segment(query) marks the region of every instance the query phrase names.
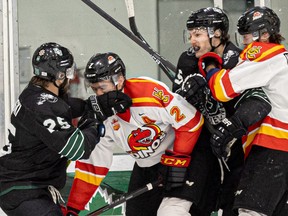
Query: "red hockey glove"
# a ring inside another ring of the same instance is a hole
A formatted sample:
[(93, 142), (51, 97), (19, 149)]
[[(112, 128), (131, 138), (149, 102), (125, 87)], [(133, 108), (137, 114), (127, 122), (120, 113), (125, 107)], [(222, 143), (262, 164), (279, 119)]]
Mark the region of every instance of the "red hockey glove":
[(166, 191), (167, 190), (171, 190), (172, 188), (179, 187), (183, 186), (186, 180), (186, 175), (187, 167), (189, 166), (191, 158), (189, 155), (180, 154), (166, 149), (165, 154), (162, 155), (161, 160), (161, 164), (163, 165), (160, 169), (160, 173), (163, 180), (163, 185)]
[(243, 125), (239, 119), (239, 118), (233, 116), (229, 119), (226, 118), (222, 120), (217, 129), (211, 137), (210, 140), (211, 145), (213, 153), (219, 158), (224, 158), (226, 161), (230, 155), (231, 151), (231, 148), (236, 140), (237, 139), (241, 138), (242, 136), (246, 134), (247, 130)]
[(206, 77), (208, 71), (206, 71), (208, 66), (213, 65), (214, 65), (215, 68), (222, 69), (223, 60), (222, 59), (219, 55), (213, 52), (208, 52), (199, 58), (198, 65), (200, 73), (205, 77)]

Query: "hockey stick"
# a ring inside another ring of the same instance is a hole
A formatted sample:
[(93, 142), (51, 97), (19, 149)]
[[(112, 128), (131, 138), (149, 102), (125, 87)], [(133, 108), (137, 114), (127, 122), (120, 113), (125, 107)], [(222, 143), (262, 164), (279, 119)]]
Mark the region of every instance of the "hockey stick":
[[(134, 3), (133, 0), (125, 0), (125, 2), (127, 10), (129, 22), (130, 28), (133, 33), (144, 43), (149, 47), (151, 48), (151, 47), (148, 43), (140, 33), (138, 30), (135, 19), (134, 7)], [(162, 70), (167, 74), (171, 74), (169, 70), (164, 64), (160, 63), (159, 65)], [(173, 66), (175, 68), (171, 69), (174, 73), (176, 73), (176, 68), (177, 67)], [(157, 54), (159, 55), (158, 52)]]
[[(136, 36), (130, 31), (113, 18), (95, 4), (89, 0), (81, 0), (93, 10), (109, 22), (119, 30), (127, 36), (151, 55), (152, 59), (159, 65), (164, 65), (169, 68), (173, 71), (176, 72), (175, 66), (171, 63), (162, 57), (149, 46)], [(168, 77), (172, 82), (174, 79), (174, 74), (172, 74), (168, 71), (164, 71)]]
[(125, 195), (125, 194), (118, 199), (117, 199), (110, 204), (109, 204), (94, 211), (88, 214), (87, 216), (95, 216), (100, 214), (117, 206), (125, 202), (142, 194), (153, 189), (154, 188), (160, 185), (162, 181), (160, 180), (158, 180), (147, 184), (143, 187)]

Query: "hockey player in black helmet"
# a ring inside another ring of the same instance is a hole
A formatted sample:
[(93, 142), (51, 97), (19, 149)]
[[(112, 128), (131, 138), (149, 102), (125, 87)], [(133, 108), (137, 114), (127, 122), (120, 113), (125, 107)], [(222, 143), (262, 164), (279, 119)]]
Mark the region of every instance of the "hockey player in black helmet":
[(269, 36), (269, 42), (278, 44), (282, 42), (284, 39), (279, 32), (280, 32), (280, 20), (276, 13), (268, 7), (259, 7), (259, 6), (245, 12), (240, 16), (238, 20), (237, 27), (238, 33), (243, 37), (242, 44), (247, 45), (254, 41), (258, 41), (262, 35), (266, 33), (266, 38), (262, 38), (268, 41), (267, 34), (268, 32)]
[[(287, 92), (288, 88), (287, 69), (288, 71), (287, 60), (288, 50), (280, 43), (284, 39), (280, 33), (280, 20), (275, 12), (271, 8), (258, 6), (245, 11), (240, 17), (237, 25), (239, 34), (242, 36), (244, 45), (246, 46), (240, 56), (240, 61), (237, 66), (229, 70), (219, 70), (212, 61), (212, 59), (202, 58), (206, 66), (204, 70), (208, 77), (209, 85), (217, 99), (223, 101), (228, 101), (248, 89), (257, 87), (261, 87), (271, 102), (271, 112), (260, 122), (249, 129), (244, 147), (246, 159), (245, 164), (235, 196), (234, 208), (238, 212), (239, 216), (250, 216), (254, 215), (273, 216), (281, 216), (288, 215), (287, 171), (288, 149), (286, 144), (288, 137), (284, 131), (287, 129), (288, 121), (286, 113), (288, 108)], [(219, 150), (227, 147), (230, 140), (233, 139), (235, 130), (231, 130), (227, 127), (218, 128), (213, 137), (214, 146), (218, 146), (218, 157), (224, 153)], [(250, 111), (239, 117), (243, 125), (247, 124), (253, 115), (258, 113), (251, 113), (254, 109), (254, 104), (251, 102), (250, 107), (245, 109)], [(225, 81), (219, 76), (228, 78)], [(232, 87), (227, 91), (227, 86)], [(221, 82), (221, 89), (218, 88)]]
[[(244, 156), (241, 144), (241, 139), (236, 140), (233, 146), (229, 148), (220, 150), (227, 153), (220, 158), (220, 168), (217, 159), (213, 154), (216, 148), (211, 149), (210, 142), (211, 133), (229, 117), (238, 122), (236, 117), (238, 113), (247, 112), (243, 109), (236, 112), (238, 106), (245, 104), (245, 98), (251, 98), (248, 100), (253, 100), (253, 94), (257, 99), (255, 104), (260, 103), (259, 107), (255, 106), (255, 111), (261, 109), (261, 115), (254, 115), (256, 121), (262, 119), (270, 110), (270, 106), (269, 101), (261, 89), (254, 89), (246, 93), (239, 102), (239, 97), (228, 103), (220, 103), (213, 98), (205, 80), (203, 71), (198, 69), (203, 67), (199, 62), (199, 58), (208, 53), (220, 61), (214, 63), (221, 68), (233, 68), (237, 63), (241, 50), (230, 41), (228, 32), (229, 26), (229, 21), (227, 16), (222, 9), (209, 7), (200, 9), (192, 13), (187, 22), (187, 30), (189, 31), (191, 47), (188, 52), (183, 52), (179, 59), (177, 67), (177, 73), (173, 85), (173, 90), (183, 96), (203, 114), (208, 122), (207, 127), (204, 127), (197, 144), (198, 144), (198, 154), (207, 159), (200, 165), (204, 174), (199, 182), (207, 182), (207, 184), (198, 186), (203, 192), (197, 197), (193, 196), (193, 191), (188, 187), (183, 190), (186, 194), (190, 194), (190, 199), (194, 202), (191, 211), (192, 215), (210, 215), (212, 211), (222, 209), (225, 216), (233, 215), (232, 206), (235, 192), (240, 173), (244, 163)], [(174, 194), (183, 194), (183, 191), (175, 190)], [(195, 170), (192, 163), (191, 173)], [(197, 177), (193, 177), (188, 181), (192, 181)], [(241, 130), (245, 135), (246, 129)], [(258, 97), (264, 99), (258, 101)], [(262, 109), (262, 103), (263, 105), (266, 109)], [(241, 138), (242, 134), (236, 138)], [(195, 187), (199, 184), (196, 182)], [(221, 170), (223, 166), (225, 170)]]
[[(87, 64), (84, 74), (85, 79), (88, 86), (92, 83), (94, 83), (105, 80), (109, 80), (114, 84), (116, 88), (120, 88), (117, 85), (119, 76), (121, 75), (125, 78), (126, 73), (126, 69), (124, 64), (120, 57), (114, 53), (108, 53), (100, 54), (100, 53), (91, 57)], [(116, 89), (120, 91), (123, 89)]]
[(74, 58), (70, 51), (66, 48), (53, 42), (43, 44), (35, 50), (32, 59), (33, 71), (34, 75), (27, 86), (20, 95), (11, 116), (11, 124), (9, 128), (9, 143), (5, 145), (1, 150), (0, 161), (0, 206), (7, 215), (39, 216), (40, 215), (63, 215), (60, 206), (62, 201), (59, 191), (64, 187), (66, 180), (66, 174), (67, 160), (74, 160), (88, 158), (91, 152), (99, 141), (100, 137), (104, 135), (104, 128), (98, 120), (94, 118), (90, 118), (82, 119), (82, 124), (77, 128), (72, 125), (72, 119), (81, 116), (85, 108), (86, 102), (80, 99), (67, 97), (66, 90), (70, 80), (74, 77), (75, 69)]
[[(178, 215), (187, 216), (192, 203), (184, 198), (172, 197), (163, 197), (163, 191), (170, 190), (177, 187), (182, 187), (186, 180), (187, 169), (190, 159), (190, 153), (194, 151), (194, 145), (200, 133), (203, 123), (203, 116), (181, 96), (173, 92), (163, 83), (148, 77), (131, 78), (126, 79), (125, 65), (117, 54), (109, 52), (94, 55), (88, 62), (84, 75), (89, 87), (96, 93), (97, 97), (106, 97), (109, 102), (112, 95), (118, 95), (120, 99), (115, 102), (125, 101), (128, 103), (113, 107), (116, 113), (104, 122), (106, 128), (106, 134), (97, 145), (89, 160), (84, 163), (78, 162), (76, 169), (88, 176), (84, 180), (79, 174), (74, 180), (67, 204), (69, 209), (76, 209), (75, 214), (82, 210), (93, 195), (110, 167), (113, 154), (113, 146), (118, 145), (132, 157), (135, 161), (128, 187), (128, 192), (134, 191), (151, 182), (161, 179), (162, 187), (157, 187), (127, 201), (125, 215), (130, 216), (140, 215), (145, 216), (157, 215), (162, 216)], [(161, 203), (161, 208), (171, 205), (178, 206), (167, 214), (157, 212)]]

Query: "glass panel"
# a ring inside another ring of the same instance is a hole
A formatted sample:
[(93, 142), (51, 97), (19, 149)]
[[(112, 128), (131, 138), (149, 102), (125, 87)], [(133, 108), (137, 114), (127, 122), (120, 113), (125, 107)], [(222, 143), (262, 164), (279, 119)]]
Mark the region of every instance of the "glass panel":
[[(183, 39), (183, 32), (186, 28), (186, 22), (192, 11), (194, 11), (204, 7), (213, 7), (213, 1), (209, 0), (180, 0), (159, 0), (158, 10), (159, 34), (159, 46), (160, 53), (176, 65), (180, 54), (190, 46), (189, 44), (184, 44)], [(162, 80), (167, 80), (167, 77), (161, 72), (160, 76)]]
[[(158, 67), (150, 57), (150, 55), (130, 39), (81, 1), (61, 0), (31, 0), (27, 1), (18, 1), (19, 29), (19, 45), (22, 49), (29, 48), (32, 56), (35, 49), (43, 43), (53, 41), (65, 46), (70, 49), (74, 56), (78, 67), (82, 73), (85, 66), (91, 56), (96, 53), (111, 51), (120, 55), (127, 67), (127, 73), (128, 77), (132, 77), (144, 75), (148, 75), (154, 78), (158, 79)], [(156, 4), (156, 0), (134, 0), (135, 7), (136, 19), (141, 33), (149, 42), (152, 47), (156, 49), (158, 47), (157, 42), (157, 25)], [(113, 0), (101, 1), (103, 0), (94, 0), (93, 2), (124, 26), (129, 29), (129, 25), (125, 1)], [(23, 80), (20, 79), (22, 90), (27, 83), (26, 78), (22, 77)], [(32, 67), (30, 63), (30, 72), (26, 72), (27, 76), (31, 76)]]
[(272, 1), (271, 2), (271, 7), (279, 17), (281, 21), (280, 32), (281, 34), (286, 40), (283, 42), (287, 49), (288, 49), (288, 26), (286, 20), (287, 20), (288, 8), (288, 1), (278, 0), (274, 0)]
[(228, 1), (223, 1), (223, 9), (226, 13), (229, 19), (229, 29), (230, 39), (235, 45), (235, 33), (237, 30), (237, 25), (238, 19), (245, 10), (250, 7), (253, 7), (254, 2), (234, 0), (230, 0)]

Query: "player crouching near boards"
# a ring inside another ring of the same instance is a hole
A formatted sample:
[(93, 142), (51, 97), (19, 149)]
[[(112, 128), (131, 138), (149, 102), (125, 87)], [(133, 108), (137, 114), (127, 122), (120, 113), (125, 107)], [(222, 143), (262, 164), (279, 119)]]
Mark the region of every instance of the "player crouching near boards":
[[(163, 199), (163, 191), (176, 187), (180, 187), (185, 183), (187, 167), (190, 161), (190, 155), (199, 136), (203, 123), (203, 117), (197, 110), (178, 94), (172, 93), (165, 84), (151, 78), (144, 77), (125, 79), (126, 71), (124, 64), (118, 55), (114, 53), (101, 53), (95, 55), (88, 61), (84, 75), (87, 82), (97, 96), (106, 96), (109, 102), (109, 95), (124, 93), (130, 108), (119, 108), (116, 114), (108, 118), (104, 123), (106, 130), (106, 134), (97, 145), (88, 160), (81, 160), (76, 162), (76, 170), (75, 177), (69, 197), (68, 202), (69, 215), (77, 215), (89, 201), (108, 172), (113, 158), (113, 148), (117, 145), (135, 159), (134, 166), (129, 184), (128, 192), (134, 191), (159, 178), (159, 173), (163, 180), (163, 187), (158, 187), (132, 199), (128, 200), (126, 207), (126, 216), (133, 216), (137, 215), (146, 216), (157, 215), (158, 208)], [(163, 201), (162, 206), (174, 205), (173, 210), (168, 215), (179, 215), (183, 216), (188, 215), (192, 202), (180, 198), (170, 197)]]
[[(11, 116), (11, 124), (9, 128), (9, 144), (7, 144), (1, 149), (0, 164), (0, 206), (5, 213), (10, 216), (47, 216), (62, 216), (63, 214), (60, 207), (61, 197), (59, 190), (64, 187), (66, 180), (66, 174), (67, 160), (75, 160), (88, 158), (91, 152), (99, 141), (100, 137), (104, 135), (105, 129), (94, 116), (94, 112), (91, 108), (90, 100), (84, 101), (80, 99), (72, 98), (68, 97), (66, 91), (69, 84), (69, 80), (74, 78), (74, 59), (70, 51), (66, 48), (56, 43), (45, 43), (35, 50), (32, 61), (34, 75), (28, 85), (19, 96), (18, 100)], [(81, 116), (86, 109), (90, 115), (85, 114), (86, 117), (81, 118), (77, 129), (72, 124), (72, 119)], [(98, 101), (103, 101), (104, 98), (98, 98)], [(105, 100), (102, 106), (106, 106)]]

